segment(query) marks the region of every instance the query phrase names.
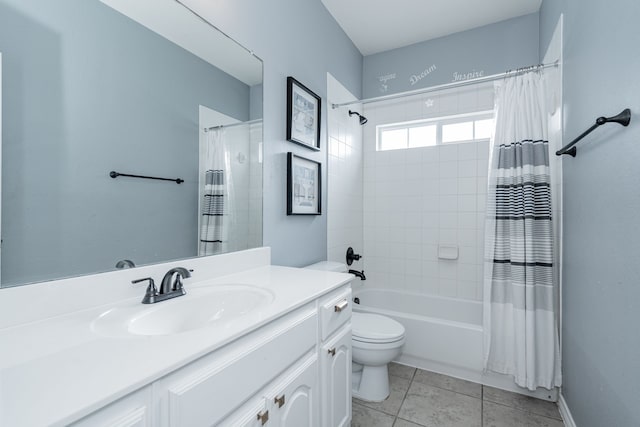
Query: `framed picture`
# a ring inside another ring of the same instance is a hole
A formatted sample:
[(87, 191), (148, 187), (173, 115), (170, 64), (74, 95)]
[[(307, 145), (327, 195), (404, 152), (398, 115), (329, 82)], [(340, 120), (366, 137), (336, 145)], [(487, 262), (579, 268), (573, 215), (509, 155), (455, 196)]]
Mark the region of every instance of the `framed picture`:
[(287, 140), (293, 142), (300, 144), (308, 148), (316, 150), (320, 150), (320, 126), (321, 98), (294, 78), (289, 76), (287, 79)]
[(287, 215), (321, 215), (321, 164), (289, 152), (287, 160)]

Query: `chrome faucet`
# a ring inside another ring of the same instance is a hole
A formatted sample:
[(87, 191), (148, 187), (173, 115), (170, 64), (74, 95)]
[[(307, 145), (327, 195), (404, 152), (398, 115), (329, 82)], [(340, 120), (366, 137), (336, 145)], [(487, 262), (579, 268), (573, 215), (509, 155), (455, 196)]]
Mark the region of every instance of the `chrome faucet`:
[[(171, 292), (181, 290), (185, 293), (183, 289), (182, 279), (191, 277), (190, 271), (185, 268), (181, 267), (177, 267), (169, 270), (164, 276), (162, 280), (160, 290), (160, 294), (170, 293)], [(173, 279), (175, 276), (175, 282)]]
[(183, 286), (182, 279), (191, 277), (191, 270), (188, 270), (182, 267), (176, 267), (168, 271), (163, 278), (159, 291), (156, 287), (154, 281), (151, 277), (134, 280), (132, 282), (133, 284), (145, 281), (149, 282), (145, 295), (142, 301), (143, 304), (152, 304), (187, 294)]
[(133, 268), (135, 267), (135, 263), (132, 261), (128, 259), (123, 259), (125, 260), (121, 260), (116, 263), (115, 267), (119, 269), (129, 268)]

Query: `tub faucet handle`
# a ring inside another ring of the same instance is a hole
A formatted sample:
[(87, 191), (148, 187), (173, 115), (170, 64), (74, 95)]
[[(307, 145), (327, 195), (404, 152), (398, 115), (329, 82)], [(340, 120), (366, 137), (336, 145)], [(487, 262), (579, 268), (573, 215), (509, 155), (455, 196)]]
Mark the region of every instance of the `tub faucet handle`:
[(349, 266), (353, 263), (354, 260), (357, 261), (361, 259), (363, 257), (360, 255), (355, 253), (352, 247), (347, 248), (346, 257), (346, 261)]

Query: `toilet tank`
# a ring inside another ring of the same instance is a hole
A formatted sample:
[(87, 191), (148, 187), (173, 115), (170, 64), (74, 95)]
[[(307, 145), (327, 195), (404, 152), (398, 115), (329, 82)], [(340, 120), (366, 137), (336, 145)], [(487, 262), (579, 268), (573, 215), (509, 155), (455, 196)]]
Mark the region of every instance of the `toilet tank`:
[(347, 273), (348, 271), (347, 266), (343, 263), (331, 261), (322, 261), (317, 263), (309, 265), (303, 268), (309, 269), (326, 271), (339, 272)]

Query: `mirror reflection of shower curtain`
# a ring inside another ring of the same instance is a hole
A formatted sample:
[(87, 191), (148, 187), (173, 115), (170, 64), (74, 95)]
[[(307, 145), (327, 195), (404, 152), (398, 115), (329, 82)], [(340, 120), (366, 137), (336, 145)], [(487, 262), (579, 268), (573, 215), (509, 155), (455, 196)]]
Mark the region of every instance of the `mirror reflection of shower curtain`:
[(199, 255), (211, 255), (229, 252), (229, 237), (233, 222), (233, 194), (233, 186), (231, 174), (231, 167), (230, 152), (227, 148), (224, 136), (225, 130), (221, 128), (207, 132), (205, 181), (202, 204), (202, 217), (200, 234)]

